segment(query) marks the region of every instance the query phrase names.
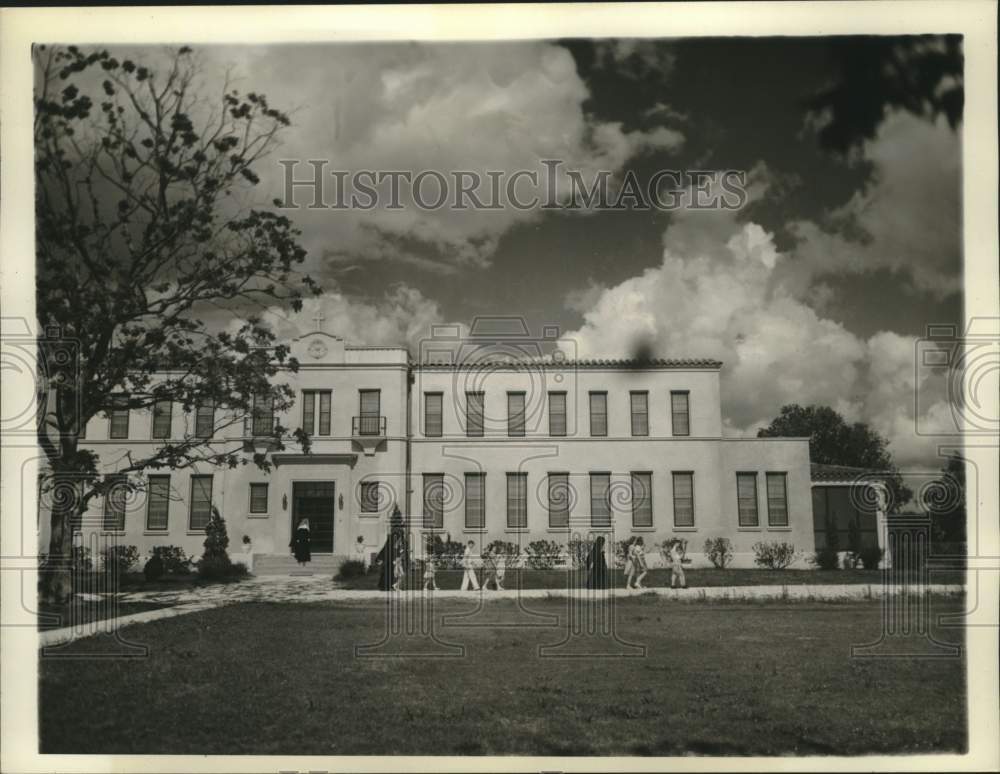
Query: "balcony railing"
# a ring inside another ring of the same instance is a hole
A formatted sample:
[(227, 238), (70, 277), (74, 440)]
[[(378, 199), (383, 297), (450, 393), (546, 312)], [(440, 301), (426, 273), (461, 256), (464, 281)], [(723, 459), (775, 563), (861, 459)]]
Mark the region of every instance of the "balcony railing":
[(386, 417), (377, 415), (363, 415), (353, 417), (352, 426), (352, 435), (358, 437), (385, 437), (386, 433)]

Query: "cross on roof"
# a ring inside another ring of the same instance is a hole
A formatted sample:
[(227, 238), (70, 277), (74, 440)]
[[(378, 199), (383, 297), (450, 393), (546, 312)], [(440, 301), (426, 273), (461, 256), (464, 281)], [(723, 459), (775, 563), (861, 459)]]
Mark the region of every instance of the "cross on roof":
[(321, 310), (318, 309), (315, 315), (311, 318), (316, 324), (316, 330), (322, 331), (322, 322), (326, 319)]

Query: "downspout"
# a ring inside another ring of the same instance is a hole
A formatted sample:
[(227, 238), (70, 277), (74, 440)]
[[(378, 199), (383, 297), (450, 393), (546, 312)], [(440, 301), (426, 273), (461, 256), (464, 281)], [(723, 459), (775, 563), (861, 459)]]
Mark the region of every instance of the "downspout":
[(404, 481), (405, 493), (405, 517), (408, 530), (411, 524), (411, 498), (412, 494), (411, 479), (411, 450), (412, 428), (412, 386), (414, 379), (411, 361), (407, 353), (407, 365), (405, 374), (406, 384), (406, 406), (405, 449), (405, 476)]

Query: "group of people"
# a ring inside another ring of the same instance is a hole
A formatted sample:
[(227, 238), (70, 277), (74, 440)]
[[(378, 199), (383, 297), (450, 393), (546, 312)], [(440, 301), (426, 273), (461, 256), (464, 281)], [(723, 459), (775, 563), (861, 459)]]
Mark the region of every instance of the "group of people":
[[(489, 589), (491, 584), (496, 591), (503, 591), (507, 557), (502, 548), (498, 546), (487, 550), (480, 558), (475, 551), (475, 542), (471, 540), (465, 546), (461, 560), (463, 577), (460, 589), (476, 591)], [(403, 531), (393, 531), (375, 560), (381, 567), (379, 587), (382, 591), (400, 590), (413, 563), (413, 552)], [(649, 570), (644, 539), (640, 536), (630, 539), (624, 546), (624, 570), (625, 587), (629, 589), (646, 589), (642, 582)], [(607, 566), (605, 537), (597, 536), (584, 561), (585, 583), (587, 589), (606, 589), (610, 587), (610, 574)], [(673, 538), (665, 542), (658, 548), (671, 569), (671, 588), (687, 588), (683, 565), (686, 560), (686, 541)], [(423, 558), (423, 589), (429, 591), (439, 590), (436, 580), (437, 562), (429, 555)], [(480, 560), (484, 570), (482, 585), (477, 572)]]

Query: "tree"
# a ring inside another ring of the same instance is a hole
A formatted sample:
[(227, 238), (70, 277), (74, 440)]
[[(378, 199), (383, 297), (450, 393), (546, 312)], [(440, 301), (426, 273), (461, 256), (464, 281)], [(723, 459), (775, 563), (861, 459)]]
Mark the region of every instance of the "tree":
[(894, 512), (911, 499), (912, 491), (904, 485), (888, 449), (888, 440), (861, 421), (850, 425), (837, 411), (825, 406), (803, 406), (793, 404), (782, 407), (779, 415), (769, 426), (758, 431), (758, 437), (808, 437), (811, 463), (850, 466), (877, 472), (889, 487), (890, 510)]
[[(171, 54), (160, 74), (150, 66), (101, 51), (37, 47), (34, 130), (36, 190), (36, 285), (40, 357), (45, 365), (37, 439), (48, 463), (42, 490), (52, 492), (51, 537), (40, 589), (44, 599), (59, 600), (69, 594), (69, 574), (62, 559), (71, 554), (73, 522), (94, 498), (110, 495), (114, 487), (142, 488), (142, 471), (206, 464), (269, 466), (265, 454), (239, 440), (248, 432), (222, 433), (257, 415), (253, 432), (276, 450), (292, 439), (309, 449), (305, 434), (264, 419), (290, 407), (293, 395), (289, 385), (272, 383), (274, 377), (298, 365), (259, 317), (234, 315), (229, 330), (215, 331), (201, 319), (208, 308), (237, 309), (284, 304), (298, 311), (304, 294), (320, 292), (313, 280), (299, 271), (306, 254), (298, 242), (299, 233), (286, 217), (245, 203), (259, 179), (252, 167), (271, 150), (290, 119), (259, 94), (231, 90), (228, 76), (218, 94), (209, 95), (197, 59), (187, 46)], [(124, 484), (101, 473), (97, 454), (79, 448), (80, 431), (92, 417), (118, 408), (148, 410), (162, 400), (190, 414), (203, 408), (204, 425), (126, 459), (117, 472), (126, 476)]]
[(926, 484), (921, 493), (931, 518), (932, 541), (935, 545), (935, 553), (944, 553), (965, 555), (967, 550), (966, 491), (965, 462), (958, 454), (951, 454), (948, 459), (939, 477)]

